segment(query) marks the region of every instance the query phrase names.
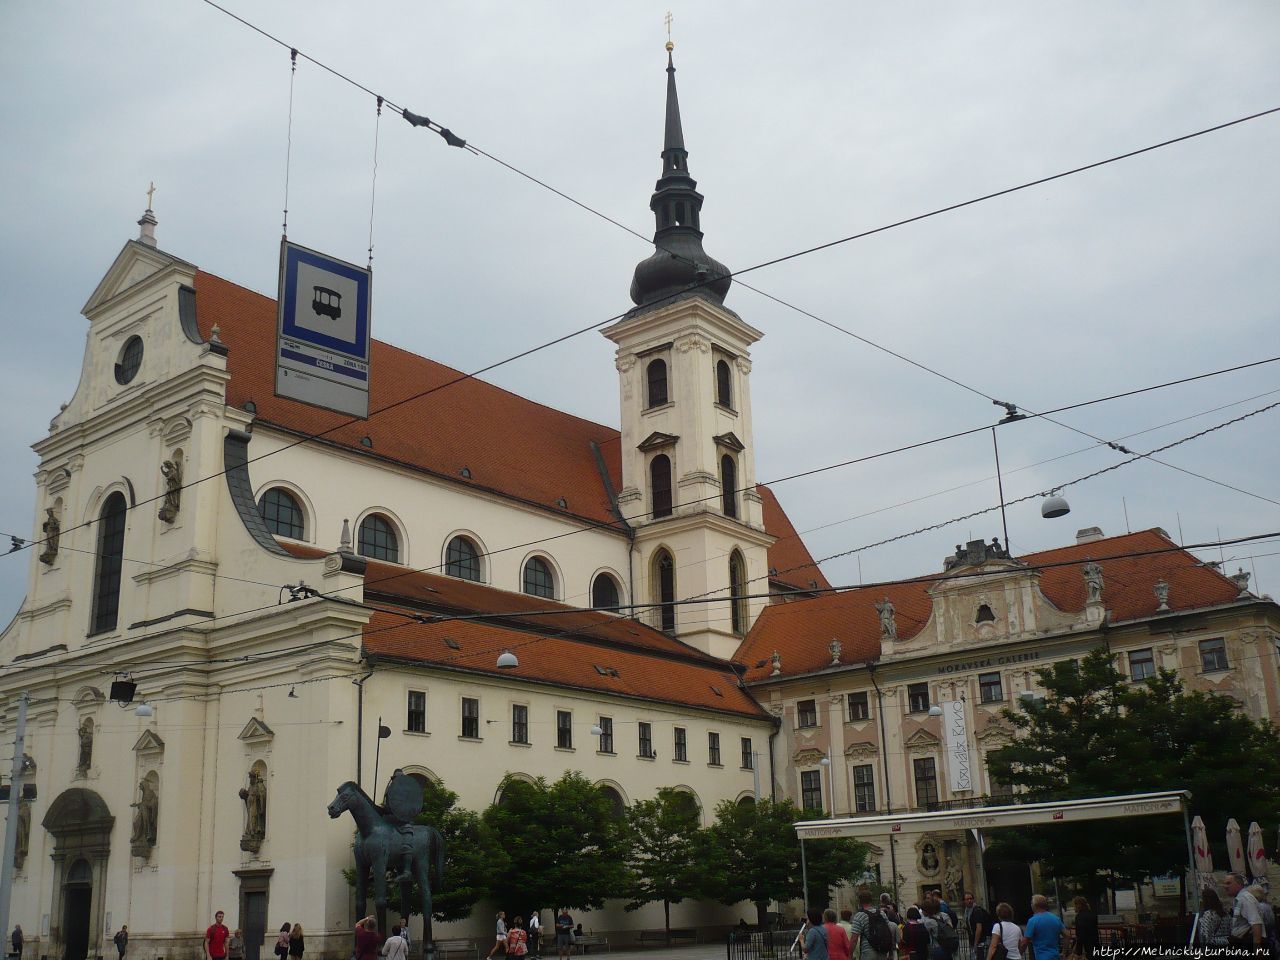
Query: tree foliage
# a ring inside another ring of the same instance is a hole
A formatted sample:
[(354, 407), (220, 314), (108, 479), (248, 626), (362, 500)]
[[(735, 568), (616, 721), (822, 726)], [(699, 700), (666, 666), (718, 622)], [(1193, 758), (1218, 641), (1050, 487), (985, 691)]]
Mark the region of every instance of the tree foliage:
[[(1177, 675), (1164, 670), (1148, 681), (1133, 683), (1116, 668), (1110, 652), (1100, 649), (1079, 660), (1059, 662), (1036, 672), (1046, 693), (1044, 702), (1022, 702), (1018, 711), (1006, 710), (1003, 715), (1019, 730), (1019, 739), (989, 755), (992, 778), (1021, 788), (1027, 801), (1045, 801), (1175, 790), (1191, 791), (1191, 813), (1203, 817), (1210, 839), (1223, 837), (1228, 817), (1244, 823), (1256, 820), (1271, 830), (1280, 818), (1280, 740), (1274, 727), (1248, 719), (1233, 698), (1187, 690)], [(1127, 882), (1185, 867), (1187, 854), (1182, 819), (1169, 816), (1094, 822), (1033, 830), (1014, 843), (1024, 855), (1042, 859), (1058, 875), (1090, 879), (1106, 868)]]
[(654, 799), (635, 802), (627, 811), (628, 832), (627, 843), (629, 870), (626, 910), (635, 910), (651, 902), (663, 902), (664, 926), (670, 944), (670, 904), (699, 896), (705, 884), (705, 834), (700, 825), (700, 812), (694, 799), (686, 792), (664, 786)]
[[(716, 821), (708, 830), (709, 843), (705, 887), (707, 895), (727, 905), (747, 900), (757, 905), (758, 921), (762, 923), (769, 902), (799, 899), (804, 894), (799, 842), (794, 826), (797, 821), (813, 818), (811, 813), (799, 810), (791, 800), (744, 805), (725, 800), (716, 809)], [(866, 868), (867, 846), (851, 839), (807, 841), (805, 848), (811, 903), (825, 903), (829, 886), (862, 877)]]
[(603, 792), (578, 772), (567, 772), (551, 785), (542, 777), (532, 783), (509, 776), (501, 783), (499, 802), (486, 810), (480, 819), (506, 853), (491, 880), (491, 896), (500, 906), (519, 911), (564, 905), (579, 909), (596, 909), (625, 886), (626, 825)]

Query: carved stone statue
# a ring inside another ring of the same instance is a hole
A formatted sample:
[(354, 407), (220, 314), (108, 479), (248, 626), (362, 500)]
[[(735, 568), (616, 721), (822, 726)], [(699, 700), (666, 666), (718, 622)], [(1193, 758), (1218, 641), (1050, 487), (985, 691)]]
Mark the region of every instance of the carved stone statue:
[(94, 732), (92, 719), (86, 718), (78, 729), (79, 749), (77, 767), (77, 774), (82, 775), (87, 774), (92, 762), (92, 756)]
[(31, 804), (27, 802), (20, 802), (19, 806), (16, 833), (16, 841), (14, 859), (15, 868), (21, 869), (29, 852), (29, 846), (31, 823)]
[(931, 876), (936, 874), (940, 867), (940, 860), (936, 846), (932, 843), (926, 843), (921, 847), (920, 858), (920, 868), (922, 873)]
[(882, 640), (897, 640), (897, 632), (895, 614), (895, 607), (887, 596), (883, 601), (875, 603), (875, 608), (879, 615), (880, 621), (880, 636)]
[(265, 783), (257, 771), (250, 770), (248, 786), (240, 789), (239, 796), (244, 801), (246, 810), (246, 824), (240, 845), (241, 849), (254, 853), (258, 852), (265, 837), (266, 819), (266, 805), (267, 795)]
[(47, 507), (46, 512), (46, 519), (42, 525), (45, 543), (44, 548), (39, 556), (39, 560), (47, 565), (51, 565), (57, 557), (60, 538), (60, 523), (52, 507)]
[(179, 462), (172, 460), (165, 460), (162, 464), (160, 469), (165, 481), (165, 492), (162, 506), (158, 513), (158, 518), (167, 523), (171, 523), (175, 521), (180, 508), (182, 481), (182, 468)]
[(949, 859), (944, 875), (944, 890), (948, 901), (954, 903), (960, 901), (963, 891), (963, 873), (959, 863), (954, 859)]
[(1153, 592), (1158, 602), (1157, 612), (1162, 612), (1171, 610), (1168, 604), (1170, 585), (1162, 578), (1155, 583)]
[(1102, 603), (1104, 580), (1102, 568), (1098, 563), (1090, 561), (1082, 566), (1082, 572), (1086, 585), (1087, 603), (1091, 604)]
[(828, 649), (832, 659), (832, 665), (839, 665), (842, 648), (841, 642), (837, 639), (833, 638), (828, 645)]
[(134, 856), (148, 857), (157, 840), (158, 814), (158, 795), (155, 785), (148, 779), (144, 779), (139, 782), (139, 800), (130, 805), (135, 809), (131, 839), (132, 852)]
[(781, 657), (779, 651), (775, 650), (772, 655), (771, 660), (771, 675), (781, 675)]

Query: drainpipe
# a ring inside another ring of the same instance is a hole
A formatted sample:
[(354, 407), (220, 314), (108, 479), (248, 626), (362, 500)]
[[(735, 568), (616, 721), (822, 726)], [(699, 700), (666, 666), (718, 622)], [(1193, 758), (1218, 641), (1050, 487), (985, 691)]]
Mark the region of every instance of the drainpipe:
[(357, 714), (356, 723), (357, 737), (356, 752), (357, 770), (356, 783), (362, 788), (362, 756), (363, 734), (363, 685), (373, 674), (372, 669), (367, 673), (351, 682), (357, 686)]
[(776, 803), (776, 779), (774, 767), (774, 742), (780, 731), (781, 725), (781, 719), (774, 716), (773, 720), (774, 728), (769, 737), (769, 762), (770, 768), (769, 773), (770, 801)]
[[(888, 761), (887, 738), (882, 695), (876, 676), (876, 662), (870, 661), (865, 665), (877, 696), (877, 708), (881, 737), (881, 753), (884, 779), (884, 789), (887, 812), (892, 813), (891, 788)], [(896, 864), (896, 839), (891, 830), (889, 837), (889, 844), (891, 860), (892, 881), (895, 903), (900, 901), (898, 886), (898, 872)]]

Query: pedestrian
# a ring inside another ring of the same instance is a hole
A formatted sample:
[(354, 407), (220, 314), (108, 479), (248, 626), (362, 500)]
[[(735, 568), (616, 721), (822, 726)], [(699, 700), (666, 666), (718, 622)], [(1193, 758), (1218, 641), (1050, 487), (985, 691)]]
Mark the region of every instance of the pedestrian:
[(289, 939), (292, 927), (290, 923), (286, 922), (281, 926), (274, 949), (274, 955), (282, 960), (288, 956), (289, 948)]
[(24, 944), (24, 935), (20, 925), (15, 924), (14, 930), (11, 935), (11, 944), (14, 956), (20, 960), (22, 956)]
[(507, 934), (506, 951), (507, 957), (525, 957), (527, 953), (527, 934), (522, 916), (516, 915)]
[(851, 956), (856, 960), (883, 960), (893, 951), (894, 939), (891, 926), (886, 917), (877, 909), (873, 909), (872, 894), (864, 889), (858, 893), (859, 909), (854, 915), (851, 923), (853, 934), (851, 942)]
[(124, 960), (127, 948), (129, 936), (127, 925), (122, 925), (121, 929), (114, 935), (113, 942), (118, 952), (118, 956), (119, 960)]
[(849, 908), (842, 908), (840, 912), (840, 919), (839, 923), (851, 945), (853, 942), (853, 936), (852, 925), (853, 911)]
[(1091, 960), (1100, 943), (1097, 915), (1086, 898), (1078, 896), (1073, 899), (1073, 906), (1075, 910), (1074, 927), (1075, 936), (1072, 953), (1087, 960)]
[(910, 906), (906, 914), (907, 922), (902, 934), (902, 948), (906, 956), (901, 960), (929, 960), (929, 956), (931, 939), (928, 930), (923, 923), (920, 909), (916, 906)]
[(300, 924), (295, 923), (292, 928), (289, 938), (288, 955), (293, 960), (300, 960), (304, 952), (304, 943), (303, 930)]
[(967, 941), (971, 952), (975, 956), (982, 956), (986, 954), (987, 941), (990, 937), (991, 929), (991, 918), (989, 913), (980, 905), (976, 903), (975, 895), (971, 892), (965, 892), (963, 896), (963, 918)]
[(408, 951), (411, 947), (412, 943), (409, 926), (409, 918), (405, 916), (401, 918), (399, 926), (400, 930), (399, 936), (404, 942)]
[(535, 960), (539, 960), (540, 949), (541, 924), (539, 911), (535, 909), (530, 911), (527, 929), (528, 956)]
[(214, 923), (207, 928), (204, 940), (204, 951), (208, 960), (226, 960), (226, 947), (230, 932), (223, 922), (225, 915), (224, 911), (218, 910), (215, 914)]
[(1033, 896), (1031, 903), (1033, 912), (1024, 931), (1022, 945), (1031, 944), (1036, 960), (1059, 960), (1061, 953), (1061, 942), (1065, 928), (1060, 918), (1048, 910), (1048, 899), (1044, 895), (1038, 894)]
[(374, 960), (378, 955), (382, 939), (379, 933), (375, 916), (369, 916), (358, 922), (355, 929), (355, 960)]
[(804, 946), (805, 952), (805, 960), (829, 960), (827, 940), (827, 934), (822, 922), (822, 915), (816, 909), (809, 911), (807, 917), (809, 928), (805, 936)]
[(495, 940), (486, 958), (491, 958), (501, 949), (505, 955), (507, 936), (507, 928), (504, 911), (498, 911), (496, 916), (495, 933)]
[(381, 949), (380, 954), (388, 960), (407, 960), (408, 952), (408, 943), (405, 937), (405, 928), (401, 925), (392, 925), (391, 936), (387, 938)]
[(1202, 893), (1197, 934), (1198, 943), (1203, 947), (1222, 948), (1227, 947), (1231, 928), (1231, 915), (1224, 907), (1216, 891), (1207, 887)]
[(555, 919), (556, 943), (559, 958), (570, 958), (572, 948), (573, 922), (567, 906), (563, 906)]
[(1021, 960), (1022, 931), (1013, 919), (1013, 908), (1006, 902), (1001, 902), (997, 906), (986, 960)]
[(1248, 888), (1248, 892), (1253, 895), (1258, 904), (1259, 914), (1263, 923), (1263, 944), (1268, 948), (1272, 958), (1280, 958), (1280, 946), (1277, 942), (1276, 916), (1273, 908), (1269, 901), (1267, 889), (1261, 884), (1255, 883)]
[(949, 936), (955, 938), (954, 932), (941, 913), (939, 900), (932, 896), (926, 896), (920, 908), (923, 914), (922, 923), (930, 937), (929, 960), (951, 960), (951, 951), (945, 946)]
[(227, 943), (227, 960), (244, 960), (244, 940), (242, 930), (237, 927), (233, 932)]
[(1238, 948), (1252, 948), (1256, 950), (1262, 946), (1264, 928), (1257, 899), (1248, 891), (1243, 875), (1233, 872), (1227, 874), (1223, 882), (1224, 888), (1230, 897), (1234, 898), (1232, 909), (1232, 922), (1229, 938), (1229, 945)]
[(852, 941), (843, 928), (837, 921), (837, 914), (833, 909), (828, 909), (823, 912), (823, 926), (827, 936), (827, 946), (829, 960), (851, 960), (852, 954)]

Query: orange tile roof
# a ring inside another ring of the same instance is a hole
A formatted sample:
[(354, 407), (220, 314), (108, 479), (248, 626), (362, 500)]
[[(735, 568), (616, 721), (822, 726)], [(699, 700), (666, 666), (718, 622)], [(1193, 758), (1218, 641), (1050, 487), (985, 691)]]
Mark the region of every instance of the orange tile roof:
[[(431, 474), (621, 530), (591, 445), (597, 444), (614, 491), (621, 488), (620, 432), (543, 405), (472, 377), (368, 419), (334, 429), (323, 440), (364, 456), (384, 458)], [(227, 403), (238, 408), (252, 400), (259, 421), (296, 434), (318, 434), (348, 420), (346, 416), (274, 395), (274, 368), (277, 302), (205, 271), (196, 272), (197, 318), (201, 335), (208, 339), (214, 325), (229, 349)], [(371, 410), (377, 410), (464, 376), (460, 371), (374, 339), (372, 346)], [(772, 493), (761, 486), (766, 530), (781, 539), (769, 551), (768, 566), (783, 570), (803, 564), (805, 569), (782, 575), (786, 582), (805, 589), (811, 579), (827, 584)], [(460, 475), (465, 467), (472, 473), (469, 480)], [(362, 445), (368, 435), (373, 447)], [(555, 503), (563, 497), (565, 509)]]
[[(1040, 584), (1044, 595), (1062, 611), (1080, 612), (1086, 603), (1081, 565), (1092, 559), (1101, 565), (1105, 582), (1103, 599), (1113, 624), (1155, 615), (1158, 604), (1152, 588), (1161, 577), (1170, 584), (1169, 607), (1177, 612), (1229, 603), (1240, 593), (1231, 580), (1184, 550), (1168, 550), (1176, 545), (1157, 530), (1148, 530), (1031, 554), (1017, 558), (1031, 566), (1063, 564), (1042, 569)], [(909, 638), (919, 632), (928, 621), (932, 607), (927, 591), (941, 574), (912, 582), (853, 589), (766, 607), (734, 658), (747, 667), (747, 680), (761, 680), (771, 675), (772, 665), (768, 661), (775, 649), (780, 653), (784, 676), (819, 670), (831, 663), (827, 645), (833, 638), (841, 641), (843, 663), (855, 663), (880, 657), (879, 622), (874, 604), (887, 595), (895, 606), (900, 638)], [(1169, 551), (1145, 556), (1126, 556), (1146, 551)]]
[(778, 539), (768, 549), (768, 561), (770, 569), (779, 571), (776, 575), (771, 574), (769, 579), (803, 590), (816, 588), (829, 590), (831, 585), (819, 567), (814, 563), (812, 555), (787, 516), (771, 489), (759, 484), (756, 489), (762, 495), (762, 515), (766, 531)]

